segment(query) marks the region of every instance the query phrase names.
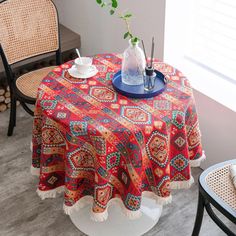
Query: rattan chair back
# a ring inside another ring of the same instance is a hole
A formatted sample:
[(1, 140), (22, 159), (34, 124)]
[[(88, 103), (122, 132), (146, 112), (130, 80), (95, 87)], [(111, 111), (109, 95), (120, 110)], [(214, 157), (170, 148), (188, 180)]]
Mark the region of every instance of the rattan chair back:
[(9, 66), (10, 65), (25, 59), (46, 53), (58, 51), (59, 47), (58, 18), (56, 8), (51, 0), (6, 0), (0, 4), (0, 43), (2, 47)]
[(236, 190), (233, 184), (230, 173), (230, 164), (236, 164), (236, 159), (231, 160), (216, 164), (203, 171), (199, 178), (199, 188), (198, 207), (192, 236), (199, 236), (200, 231), (204, 213), (205, 209), (211, 218), (220, 228), (226, 235), (236, 236), (231, 227), (223, 222), (217, 215), (212, 207), (213, 206), (220, 212), (228, 219), (233, 223), (236, 224)]
[(214, 193), (226, 203), (233, 209), (236, 211), (236, 190), (234, 186), (233, 185), (233, 181), (231, 180), (230, 173), (230, 164), (219, 168), (209, 173), (206, 177), (206, 181), (207, 185), (211, 188)]

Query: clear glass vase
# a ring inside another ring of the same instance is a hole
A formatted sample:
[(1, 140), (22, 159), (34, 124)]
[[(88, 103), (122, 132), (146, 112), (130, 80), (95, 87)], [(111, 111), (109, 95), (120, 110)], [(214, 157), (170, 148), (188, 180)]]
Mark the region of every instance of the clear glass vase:
[(125, 50), (123, 57), (121, 75), (122, 73), (122, 82), (128, 85), (139, 85), (143, 84), (143, 77), (145, 69), (145, 64), (146, 64), (143, 50), (139, 47), (138, 42), (133, 45), (130, 39), (129, 43), (129, 47)]

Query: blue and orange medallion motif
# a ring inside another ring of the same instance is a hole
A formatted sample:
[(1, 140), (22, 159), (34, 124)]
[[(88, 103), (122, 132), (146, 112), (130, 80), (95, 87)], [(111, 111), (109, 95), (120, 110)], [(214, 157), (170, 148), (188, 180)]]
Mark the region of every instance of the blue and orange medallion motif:
[(97, 213), (105, 212), (110, 199), (119, 198), (127, 209), (131, 211), (139, 211), (141, 204), (143, 191), (151, 192), (164, 201), (170, 196), (171, 182), (189, 181), (191, 176), (190, 171), (190, 161), (196, 160), (202, 156), (201, 137), (197, 115), (191, 88), (186, 78), (179, 71), (168, 65), (155, 59), (153, 66), (168, 77), (167, 89), (161, 94), (149, 99), (130, 99), (114, 91), (111, 81), (115, 73), (121, 69), (122, 57), (115, 54), (94, 55), (93, 63), (98, 70), (98, 74), (88, 79), (77, 79), (69, 75), (68, 70), (74, 63), (69, 62), (56, 68), (44, 78), (39, 88), (35, 109), (33, 133), (33, 149), (32, 166), (40, 169), (39, 191), (49, 191), (64, 185), (65, 193), (64, 197), (66, 206), (72, 206), (86, 196), (91, 196), (93, 200), (93, 211)]

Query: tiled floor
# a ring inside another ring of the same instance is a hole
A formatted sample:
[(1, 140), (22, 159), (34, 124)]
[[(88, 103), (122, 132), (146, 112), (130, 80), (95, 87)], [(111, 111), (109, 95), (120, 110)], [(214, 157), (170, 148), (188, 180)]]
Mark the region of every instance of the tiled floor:
[[(49, 199), (42, 202), (36, 194), (37, 178), (30, 175), (31, 156), (30, 147), (32, 120), (26, 113), (19, 108), (17, 118), (17, 125), (13, 137), (6, 137), (9, 112), (0, 113), (0, 236), (82, 236), (84, 234), (77, 230), (71, 222), (69, 217), (63, 213), (62, 208), (63, 200), (61, 197), (54, 199)], [(173, 192), (173, 199), (172, 203), (164, 207), (163, 215), (156, 226), (144, 236), (190, 236), (193, 228), (197, 204), (197, 182), (188, 190), (179, 190)], [(199, 236), (221, 236), (225, 235), (212, 221), (205, 213), (201, 232)], [(196, 181), (201, 171), (199, 168), (194, 168), (192, 172)], [(236, 226), (227, 222), (233, 228), (236, 232)]]

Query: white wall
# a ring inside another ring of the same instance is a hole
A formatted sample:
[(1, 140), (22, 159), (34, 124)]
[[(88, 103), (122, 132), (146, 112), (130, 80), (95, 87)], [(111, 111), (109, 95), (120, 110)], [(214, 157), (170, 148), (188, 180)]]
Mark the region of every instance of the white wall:
[(199, 117), (200, 127), (202, 135), (202, 141), (203, 147), (206, 153), (207, 159), (203, 162), (201, 166), (203, 169), (216, 163), (222, 162), (226, 160), (236, 159), (236, 112), (233, 111), (215, 101), (199, 92), (195, 90), (194, 93)]
[[(58, 9), (61, 23), (62, 23), (81, 35), (82, 41), (82, 48), (81, 50), (84, 55), (93, 55), (97, 53), (110, 52), (114, 52), (121, 53), (128, 47), (128, 41), (123, 39), (123, 35), (126, 31), (125, 26), (123, 21), (115, 16), (113, 17), (110, 16), (108, 10), (102, 8), (97, 5), (96, 0), (54, 0)], [(154, 35), (158, 47), (155, 56), (161, 59), (163, 58), (164, 38), (164, 24), (165, 0), (151, 0), (147, 1), (141, 0), (120, 0), (120, 10), (127, 10), (133, 13), (134, 17), (132, 21), (132, 26), (133, 32), (145, 41), (146, 45), (151, 44), (151, 39)]]

